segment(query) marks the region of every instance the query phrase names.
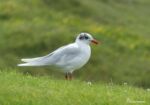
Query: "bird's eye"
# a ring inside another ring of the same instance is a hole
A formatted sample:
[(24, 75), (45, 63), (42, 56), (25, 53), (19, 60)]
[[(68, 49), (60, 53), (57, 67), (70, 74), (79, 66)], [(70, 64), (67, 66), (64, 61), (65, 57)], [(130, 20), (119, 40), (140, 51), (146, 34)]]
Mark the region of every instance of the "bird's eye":
[(89, 37), (85, 36), (85, 39), (89, 39)]

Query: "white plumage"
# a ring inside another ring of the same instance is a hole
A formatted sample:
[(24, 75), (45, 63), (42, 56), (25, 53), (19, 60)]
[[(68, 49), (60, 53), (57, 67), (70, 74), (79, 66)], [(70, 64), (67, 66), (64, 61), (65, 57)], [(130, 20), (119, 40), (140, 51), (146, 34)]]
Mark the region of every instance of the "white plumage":
[(21, 59), (21, 60), (26, 63), (20, 64), (17, 65), (20, 66), (40, 66), (53, 65), (62, 68), (60, 70), (66, 73), (68, 79), (68, 73), (71, 74), (72, 74), (73, 71), (80, 68), (84, 65), (86, 64), (89, 59), (91, 55), (91, 49), (89, 45), (92, 42), (96, 44), (98, 43), (90, 34), (86, 33), (82, 33), (78, 35), (75, 42), (59, 48), (54, 51), (51, 53), (45, 56), (41, 57), (25, 59)]

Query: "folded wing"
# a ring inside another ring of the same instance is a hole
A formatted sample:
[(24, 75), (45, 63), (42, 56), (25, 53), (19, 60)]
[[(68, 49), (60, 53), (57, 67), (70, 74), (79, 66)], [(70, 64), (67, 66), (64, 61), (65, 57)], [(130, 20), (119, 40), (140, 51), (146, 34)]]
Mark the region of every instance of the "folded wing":
[(19, 64), (17, 65), (20, 66), (38, 66), (51, 65), (55, 65), (63, 63), (61, 62), (66, 62), (70, 59), (73, 59), (76, 55), (77, 57), (77, 54), (79, 51), (78, 47), (74, 44), (69, 44), (69, 45), (62, 47), (47, 55), (42, 57), (33, 58), (25, 59), (20, 59), (24, 62), (25, 62), (27, 63)]

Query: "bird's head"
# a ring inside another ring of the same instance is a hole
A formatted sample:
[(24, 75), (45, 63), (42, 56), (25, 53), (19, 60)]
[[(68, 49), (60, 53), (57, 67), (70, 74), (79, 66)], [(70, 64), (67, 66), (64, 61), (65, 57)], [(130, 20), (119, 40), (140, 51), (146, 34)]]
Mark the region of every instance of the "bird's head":
[(78, 43), (83, 43), (88, 44), (93, 43), (94, 44), (98, 44), (98, 41), (93, 38), (89, 33), (81, 33), (77, 36), (76, 41)]

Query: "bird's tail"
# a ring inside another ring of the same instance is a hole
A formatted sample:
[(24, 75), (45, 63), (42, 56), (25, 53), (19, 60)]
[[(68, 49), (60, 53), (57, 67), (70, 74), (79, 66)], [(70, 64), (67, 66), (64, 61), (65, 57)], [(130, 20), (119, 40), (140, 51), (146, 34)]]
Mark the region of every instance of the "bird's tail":
[(43, 63), (39, 61), (41, 61), (43, 57), (38, 57), (36, 58), (30, 58), (26, 59), (22, 59), (20, 60), (26, 63), (19, 64), (16, 66), (41, 66), (45, 64), (41, 64)]
[(32, 58), (22, 59), (20, 60), (26, 63), (18, 64), (18, 66), (43, 66), (48, 64), (49, 65), (51, 64), (50, 60), (51, 62), (50, 57), (53, 53), (51, 53), (47, 55), (42, 57)]
[(29, 63), (24, 63), (23, 64), (19, 64), (16, 66), (29, 66)]
[(19, 64), (16, 66), (43, 66), (45, 64), (41, 64), (32, 62), (33, 63), (25, 63)]

